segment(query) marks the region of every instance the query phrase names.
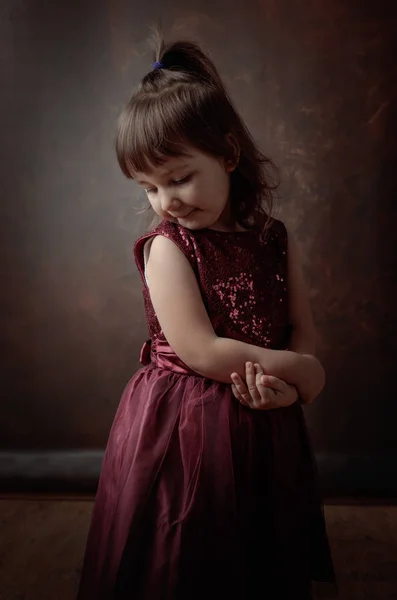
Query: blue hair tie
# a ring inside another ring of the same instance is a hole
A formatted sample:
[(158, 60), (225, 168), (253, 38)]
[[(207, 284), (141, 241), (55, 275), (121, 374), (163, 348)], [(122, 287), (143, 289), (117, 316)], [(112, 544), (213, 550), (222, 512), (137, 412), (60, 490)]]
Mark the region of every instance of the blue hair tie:
[(158, 69), (164, 68), (163, 67), (163, 63), (160, 61), (155, 61), (157, 62), (153, 63), (153, 70)]

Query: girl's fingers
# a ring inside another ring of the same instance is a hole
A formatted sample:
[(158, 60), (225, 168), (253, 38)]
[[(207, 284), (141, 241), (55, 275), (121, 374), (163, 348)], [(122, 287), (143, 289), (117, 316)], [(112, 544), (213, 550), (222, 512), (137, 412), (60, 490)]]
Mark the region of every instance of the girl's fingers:
[(268, 375), (262, 375), (261, 378), (261, 384), (266, 387), (269, 387), (279, 392), (283, 393), (285, 390), (285, 382), (282, 380), (276, 377)]
[(241, 397), (234, 383), (233, 382), (231, 386), (233, 395), (235, 396), (237, 400), (241, 400)]
[(232, 383), (232, 391), (236, 398), (243, 404), (250, 407), (250, 395), (246, 386), (239, 375), (236, 373), (231, 374)]
[(243, 381), (238, 373), (232, 373), (231, 378), (236, 388), (239, 391), (243, 390), (245, 387), (245, 385)]
[(259, 364), (255, 363), (254, 365), (255, 375), (255, 383), (258, 388), (258, 386), (260, 387), (263, 385), (261, 380), (263, 375), (264, 375), (263, 372), (262, 368)]
[(250, 408), (250, 405), (244, 399), (238, 391), (235, 385), (233, 383), (232, 385), (232, 392), (236, 399), (243, 405)]
[(256, 402), (260, 401), (260, 393), (257, 387), (256, 376), (256, 372), (254, 364), (248, 361), (245, 366), (246, 368), (246, 383), (248, 390), (250, 396), (253, 401)]
[(266, 410), (273, 407), (272, 406), (276, 392), (270, 387), (264, 386), (261, 381), (262, 377), (264, 376), (262, 367), (258, 364), (254, 365), (256, 376), (256, 385), (258, 392), (260, 396), (260, 402), (258, 406), (261, 410)]

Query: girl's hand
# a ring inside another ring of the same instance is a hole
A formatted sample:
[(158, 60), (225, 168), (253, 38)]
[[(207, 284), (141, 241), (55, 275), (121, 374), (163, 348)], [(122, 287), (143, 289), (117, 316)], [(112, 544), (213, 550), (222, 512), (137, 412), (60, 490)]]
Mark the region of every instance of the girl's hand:
[(298, 393), (296, 387), (288, 384), (284, 381), (275, 377), (264, 374), (260, 365), (248, 362), (246, 365), (246, 383), (243, 382), (240, 376), (236, 373), (231, 374), (232, 384), (232, 391), (234, 395), (243, 405), (256, 410), (266, 410), (289, 406), (296, 402), (298, 398)]

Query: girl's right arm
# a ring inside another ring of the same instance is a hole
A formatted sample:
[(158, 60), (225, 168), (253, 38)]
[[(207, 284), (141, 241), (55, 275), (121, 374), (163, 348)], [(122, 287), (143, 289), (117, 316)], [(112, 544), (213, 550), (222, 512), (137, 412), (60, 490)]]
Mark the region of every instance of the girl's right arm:
[(309, 401), (318, 394), (318, 386), (322, 376), (322, 367), (318, 360), (310, 355), (304, 355), (289, 351), (273, 350), (266, 349), (231, 339), (218, 337), (214, 331), (203, 302), (196, 278), (187, 259), (175, 244), (165, 236), (156, 236), (151, 243), (146, 271), (152, 303), (164, 335), (176, 354), (193, 370), (206, 377), (224, 383), (231, 383), (230, 374), (236, 372), (245, 377), (245, 363), (249, 361), (260, 364), (265, 372), (277, 377), (297, 387), (300, 395), (305, 401)]

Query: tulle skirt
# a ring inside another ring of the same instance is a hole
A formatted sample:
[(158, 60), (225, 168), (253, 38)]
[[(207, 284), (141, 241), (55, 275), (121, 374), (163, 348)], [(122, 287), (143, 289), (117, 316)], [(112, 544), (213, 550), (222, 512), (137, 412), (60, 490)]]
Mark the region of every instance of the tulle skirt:
[(311, 581), (334, 582), (334, 574), (326, 532), (321, 499), (318, 492), (316, 470), (301, 406), (297, 405), (270, 411), (253, 411), (242, 406), (232, 395), (230, 386), (212, 381), (197, 375), (150, 364), (137, 372), (125, 389), (111, 430), (103, 463), (86, 549), (78, 600), (132, 599), (137, 600), (215, 600), (230, 598), (285, 600), (312, 599)]

